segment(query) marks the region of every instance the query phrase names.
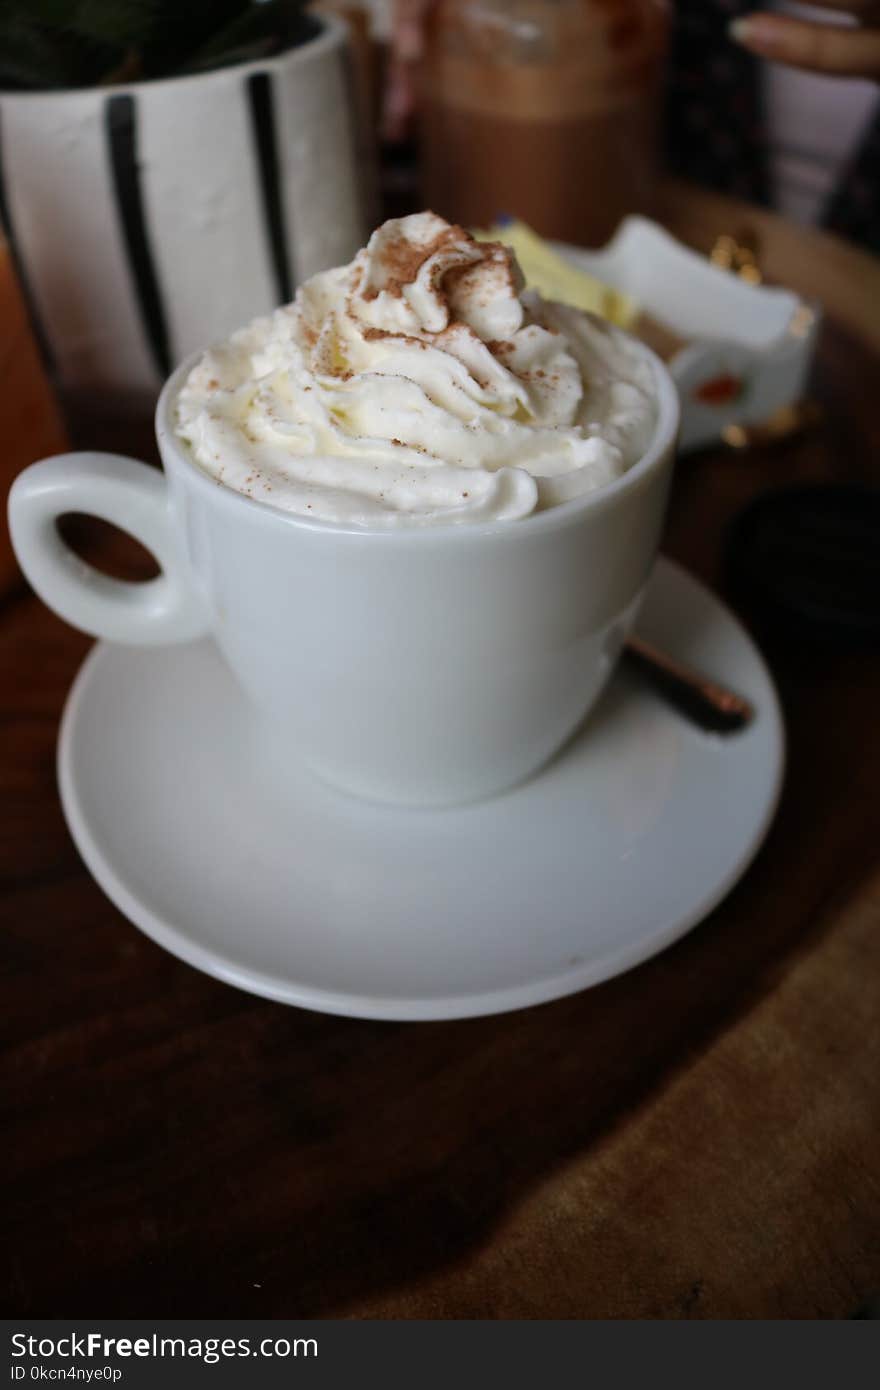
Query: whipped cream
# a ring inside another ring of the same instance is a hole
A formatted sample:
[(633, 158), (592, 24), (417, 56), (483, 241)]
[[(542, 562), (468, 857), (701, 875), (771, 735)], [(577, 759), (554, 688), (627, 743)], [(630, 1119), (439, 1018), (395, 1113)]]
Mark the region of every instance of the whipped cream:
[(177, 431), (202, 469), (222, 483), (255, 499), (301, 515), (366, 528), (514, 520), (604, 486), (639, 459), (655, 429), (656, 405), (651, 366), (628, 338), (601, 320), (525, 290), (515, 257), (503, 244), (477, 242), (459, 227), (427, 211), (383, 224), (349, 265), (318, 274), (300, 288), (293, 303), (255, 321), (203, 355), (186, 379), (177, 400)]

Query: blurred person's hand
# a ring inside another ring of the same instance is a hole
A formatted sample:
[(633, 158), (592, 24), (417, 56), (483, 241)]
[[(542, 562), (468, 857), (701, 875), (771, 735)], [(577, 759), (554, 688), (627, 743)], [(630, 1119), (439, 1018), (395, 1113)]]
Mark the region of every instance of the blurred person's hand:
[(730, 27), (731, 37), (755, 54), (777, 62), (816, 72), (846, 76), (880, 79), (880, 0), (811, 0), (818, 7), (850, 16), (859, 22), (853, 27), (775, 14), (756, 13), (734, 20)]

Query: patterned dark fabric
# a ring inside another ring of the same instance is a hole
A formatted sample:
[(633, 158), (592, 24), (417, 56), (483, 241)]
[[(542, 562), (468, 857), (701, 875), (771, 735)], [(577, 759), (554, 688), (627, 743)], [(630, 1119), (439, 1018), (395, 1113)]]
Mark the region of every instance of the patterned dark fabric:
[(753, 201), (768, 203), (769, 195), (759, 69), (753, 58), (726, 37), (729, 21), (756, 8), (751, 0), (675, 0), (667, 102), (666, 140), (668, 163), (675, 173), (706, 186)]
[[(668, 165), (676, 174), (717, 190), (770, 206), (771, 199), (759, 61), (730, 41), (726, 33), (730, 20), (758, 9), (753, 0), (674, 0), (674, 26), (670, 57), (666, 110), (666, 145)], [(867, 133), (847, 175), (830, 200), (823, 222), (837, 233), (880, 253), (880, 114)]]
[(858, 243), (875, 253), (880, 254), (880, 113), (869, 126), (849, 170), (830, 200), (822, 220), (828, 228)]

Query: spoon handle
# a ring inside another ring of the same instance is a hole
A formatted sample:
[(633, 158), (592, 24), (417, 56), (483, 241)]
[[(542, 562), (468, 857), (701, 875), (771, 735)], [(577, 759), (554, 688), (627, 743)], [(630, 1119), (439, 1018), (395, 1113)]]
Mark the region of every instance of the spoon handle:
[(753, 717), (753, 708), (747, 700), (695, 670), (686, 666), (636, 636), (631, 636), (624, 649), (626, 655), (652, 682), (660, 692), (679, 710), (702, 728), (716, 732), (734, 732), (745, 727)]

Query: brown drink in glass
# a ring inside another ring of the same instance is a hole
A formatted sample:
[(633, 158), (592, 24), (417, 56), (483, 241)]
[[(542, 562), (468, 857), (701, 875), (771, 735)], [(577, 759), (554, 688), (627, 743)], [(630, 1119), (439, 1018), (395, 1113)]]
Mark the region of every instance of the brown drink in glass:
[(660, 102), (668, 26), (666, 0), (443, 0), (432, 10), (423, 78), (422, 132), (427, 202), (441, 214), (471, 226), (487, 226), (500, 214), (516, 215), (544, 235), (594, 247), (605, 243), (626, 213), (650, 211), (657, 181)]

